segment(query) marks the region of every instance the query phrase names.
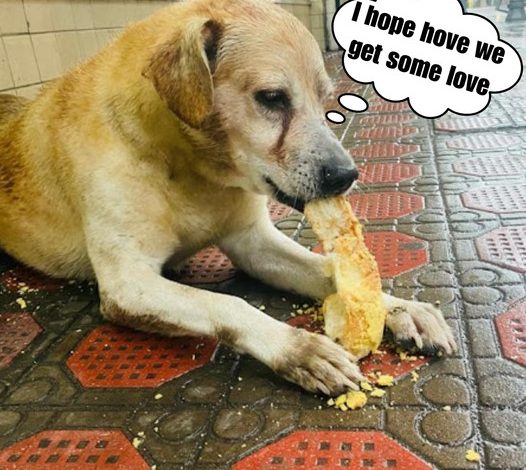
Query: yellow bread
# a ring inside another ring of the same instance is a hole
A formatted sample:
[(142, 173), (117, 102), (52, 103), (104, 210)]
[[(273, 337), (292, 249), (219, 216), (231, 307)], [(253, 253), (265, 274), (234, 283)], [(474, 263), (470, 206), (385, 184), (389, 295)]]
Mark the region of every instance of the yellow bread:
[(326, 334), (359, 358), (362, 358), (378, 348), (382, 340), (386, 315), (386, 311), (382, 297), (381, 281), (376, 261), (365, 245), (361, 226), (345, 197), (315, 200), (306, 205), (305, 213), (317, 237), (322, 243), (324, 251), (330, 259), (332, 274), (337, 292), (326, 298), (322, 309), (324, 316)]

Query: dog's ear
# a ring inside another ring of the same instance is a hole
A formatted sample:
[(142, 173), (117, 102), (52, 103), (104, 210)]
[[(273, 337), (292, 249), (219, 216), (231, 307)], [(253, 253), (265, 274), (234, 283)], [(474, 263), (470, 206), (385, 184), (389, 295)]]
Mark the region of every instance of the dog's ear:
[(169, 108), (173, 112), (184, 122), (194, 128), (199, 128), (212, 109), (213, 103), (213, 82), (212, 75), (215, 71), (218, 47), (222, 32), (222, 27), (217, 21), (209, 20), (188, 23), (168, 42), (159, 47), (154, 53), (142, 75), (151, 80), (157, 92)]

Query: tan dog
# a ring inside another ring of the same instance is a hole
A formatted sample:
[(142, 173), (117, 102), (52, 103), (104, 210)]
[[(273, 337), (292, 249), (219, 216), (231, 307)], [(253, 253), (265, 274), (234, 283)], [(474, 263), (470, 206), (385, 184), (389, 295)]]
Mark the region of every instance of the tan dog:
[[(346, 192), (358, 176), (354, 164), (324, 122), (323, 104), (332, 89), (316, 41), (297, 19), (265, 0), (198, 0), (174, 5), (133, 26), (97, 55), (47, 87), (33, 103), (3, 96), (0, 100), (0, 247), (23, 262), (53, 276), (98, 279), (102, 311), (107, 319), (144, 330), (169, 335), (189, 334), (214, 336), (240, 351), (250, 353), (288, 379), (310, 390), (333, 394), (355, 387), (361, 376), (352, 356), (326, 337), (299, 330), (275, 320), (236, 297), (196, 289), (168, 281), (159, 274), (166, 263), (178, 263), (208, 244), (217, 243), (239, 268), (272, 285), (321, 299), (333, 291), (331, 279), (324, 273), (325, 258), (299, 246), (273, 227), (266, 210), (267, 195), (276, 194), (281, 200), (299, 205), (308, 199)], [(431, 306), (385, 296), (389, 307), (405, 306), (405, 318), (391, 314), (387, 323), (399, 338), (413, 338), (419, 346), (437, 346), (450, 353), (456, 345), (441, 314)]]

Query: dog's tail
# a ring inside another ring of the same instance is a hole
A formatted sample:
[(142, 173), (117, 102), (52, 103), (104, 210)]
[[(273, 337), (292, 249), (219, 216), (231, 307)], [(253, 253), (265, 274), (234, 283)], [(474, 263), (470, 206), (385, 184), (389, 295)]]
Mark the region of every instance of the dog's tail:
[(22, 110), (30, 103), (29, 99), (8, 94), (0, 94), (0, 125), (7, 121), (9, 119), (17, 114)]

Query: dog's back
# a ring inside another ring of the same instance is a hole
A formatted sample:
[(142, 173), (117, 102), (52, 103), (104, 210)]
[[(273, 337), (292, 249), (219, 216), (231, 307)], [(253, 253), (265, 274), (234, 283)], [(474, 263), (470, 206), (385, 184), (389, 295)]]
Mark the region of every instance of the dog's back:
[(0, 94), (0, 125), (7, 121), (10, 118), (14, 116), (19, 112), (24, 109), (26, 105), (30, 102), (28, 99), (8, 94)]

